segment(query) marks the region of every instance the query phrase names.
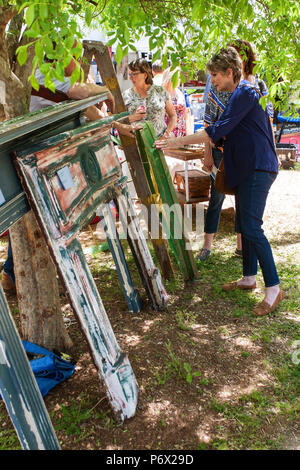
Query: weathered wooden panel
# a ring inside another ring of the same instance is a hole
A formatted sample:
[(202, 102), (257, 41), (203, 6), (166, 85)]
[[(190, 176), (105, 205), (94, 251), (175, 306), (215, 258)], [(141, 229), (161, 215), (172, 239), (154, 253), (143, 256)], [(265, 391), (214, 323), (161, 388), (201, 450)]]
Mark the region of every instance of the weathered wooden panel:
[(22, 116), (11, 120), (5, 121), (0, 124), (0, 190), (3, 197), (0, 201), (0, 234), (6, 231), (9, 227), (31, 209), (28, 204), (18, 177), (12, 162), (11, 152), (26, 148), (28, 145), (32, 145), (36, 142), (60, 133), (80, 127), (84, 124), (85, 120), (83, 114), (86, 107), (94, 104), (107, 97), (107, 93), (101, 93), (99, 95), (78, 101), (72, 101), (61, 104), (58, 106), (52, 106), (36, 112), (27, 114), (26, 117)]
[(47, 240), (58, 270), (68, 292), (72, 306), (88, 342), (100, 378), (105, 384), (107, 394), (115, 414), (123, 420), (134, 415), (138, 396), (138, 387), (129, 361), (118, 345), (96, 286), (89, 270), (79, 242), (76, 237), (81, 227), (86, 224), (101, 202), (108, 202), (111, 198), (111, 188), (121, 175), (120, 164), (111, 142), (109, 134), (110, 123), (98, 123), (98, 127), (93, 125), (54, 137), (41, 143), (30, 151), (18, 152), (16, 160), (23, 186), (36, 214)]
[[(159, 200), (160, 204), (162, 203), (173, 209), (170, 220), (166, 219), (163, 208), (161, 210), (163, 224), (169, 235), (169, 242), (180, 269), (183, 275), (185, 280), (192, 280), (198, 276), (197, 268), (194, 259), (192, 251), (186, 248), (188, 240), (185, 233), (181, 210), (164, 156), (163, 152), (153, 147), (157, 137), (156, 136), (152, 123), (146, 122), (141, 130), (136, 131), (136, 136), (140, 153), (145, 169), (149, 184), (153, 193)], [(180, 233), (180, 237), (175, 236), (174, 226)]]
[(49, 417), (42, 397), (31, 368), (18, 333), (12, 318), (1, 286), (0, 287), (0, 392), (24, 450), (59, 450), (60, 448)]
[(156, 310), (162, 310), (167, 306), (168, 300), (168, 296), (162, 281), (160, 271), (155, 265), (142, 231), (139, 220), (135, 213), (130, 196), (129, 195), (127, 185), (123, 184), (119, 184), (116, 189), (117, 192), (115, 201), (118, 207), (120, 220), (123, 226), (123, 229), (127, 236), (128, 241), (135, 259), (140, 275), (152, 305), (152, 308)]
[[(36, 450), (59, 450), (59, 445), (44, 403), (17, 330), (10, 312), (1, 285), (0, 287), (0, 387), (1, 395), (17, 433), (23, 449)], [(77, 102), (70, 102), (54, 108), (47, 108), (37, 113), (32, 113), (10, 121), (6, 121), (0, 125), (0, 233), (4, 232), (30, 209), (28, 202), (12, 162), (11, 152), (20, 149), (24, 149), (29, 142), (39, 141), (44, 135), (51, 136), (60, 132), (76, 128), (84, 123), (83, 112), (86, 107), (99, 101), (103, 95), (101, 95)]]
[(108, 244), (114, 260), (118, 273), (120, 281), (127, 304), (130, 312), (137, 313), (141, 311), (141, 300), (138, 291), (134, 289), (130, 273), (128, 268), (123, 250), (116, 227), (115, 221), (111, 213), (109, 204), (101, 205), (100, 214), (107, 239)]

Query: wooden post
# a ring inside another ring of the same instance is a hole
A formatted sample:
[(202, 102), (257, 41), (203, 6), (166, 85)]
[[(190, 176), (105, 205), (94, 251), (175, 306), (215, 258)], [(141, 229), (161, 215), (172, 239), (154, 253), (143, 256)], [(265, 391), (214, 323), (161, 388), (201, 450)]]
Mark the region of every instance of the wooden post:
[[(162, 238), (156, 239), (151, 239), (151, 221), (150, 217), (151, 211), (151, 206), (154, 202), (137, 146), (135, 139), (125, 136), (120, 135), (120, 138), (127, 162), (129, 163), (131, 174), (137, 194), (142, 204), (146, 206), (148, 210), (148, 228), (153, 247), (161, 268), (162, 274), (165, 279), (170, 279), (174, 277), (174, 273), (166, 243)], [(83, 45), (85, 53), (88, 57), (94, 56), (101, 77), (105, 84), (114, 96), (116, 109), (116, 113), (121, 113), (126, 111), (125, 105), (107, 46), (100, 42), (92, 41), (84, 41)]]
[[(169, 228), (168, 238), (179, 267), (183, 275), (185, 280), (192, 280), (198, 277), (198, 273), (192, 251), (186, 246), (189, 241), (184, 229), (184, 220), (182, 220), (182, 213), (175, 191), (165, 159), (163, 152), (156, 149), (153, 146), (156, 136), (152, 123), (146, 122), (141, 130), (136, 131), (136, 136), (141, 155), (144, 162), (148, 169), (147, 174), (151, 180), (150, 184), (154, 189), (156, 186), (156, 192), (160, 201), (172, 210), (169, 221), (167, 221), (163, 210), (162, 213), (163, 222), (167, 230)], [(180, 237), (180, 239), (174, 232), (174, 225)], [(173, 218), (171, 221), (171, 214)]]

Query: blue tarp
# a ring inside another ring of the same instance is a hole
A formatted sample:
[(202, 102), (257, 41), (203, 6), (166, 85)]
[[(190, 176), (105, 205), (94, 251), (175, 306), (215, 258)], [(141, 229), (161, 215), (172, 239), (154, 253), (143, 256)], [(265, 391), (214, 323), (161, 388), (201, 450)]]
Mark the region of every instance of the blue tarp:
[[(22, 343), (28, 358), (40, 391), (43, 397), (53, 388), (58, 384), (71, 377), (74, 372), (76, 363), (66, 354), (59, 352), (55, 350), (52, 352), (35, 344), (23, 340)], [(2, 398), (0, 393), (0, 399)]]
[(30, 364), (41, 392), (42, 396), (45, 396), (53, 387), (72, 376), (75, 369), (75, 364), (69, 356), (65, 354), (62, 354), (56, 351), (52, 352), (35, 344), (23, 340), (22, 343), (25, 350), (30, 361)]

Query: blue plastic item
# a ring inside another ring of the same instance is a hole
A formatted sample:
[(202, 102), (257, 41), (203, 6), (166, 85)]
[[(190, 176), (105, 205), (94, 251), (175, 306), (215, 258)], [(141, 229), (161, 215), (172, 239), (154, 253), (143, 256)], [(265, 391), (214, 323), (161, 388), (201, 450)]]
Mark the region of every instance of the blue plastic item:
[(191, 106), (190, 105), (188, 95), (186, 90), (184, 90), (184, 94), (186, 106), (187, 108)]
[(300, 116), (297, 118), (286, 117), (282, 115), (279, 112), (277, 118), (279, 122), (289, 122), (300, 123)]
[(198, 130), (204, 127), (203, 121), (198, 121), (200, 122), (194, 122), (194, 131), (195, 133), (197, 129)]
[(45, 396), (53, 387), (72, 376), (75, 369), (75, 362), (67, 354), (61, 353), (55, 350), (52, 352), (35, 344), (23, 340), (22, 343), (29, 360), (33, 372), (42, 395)]

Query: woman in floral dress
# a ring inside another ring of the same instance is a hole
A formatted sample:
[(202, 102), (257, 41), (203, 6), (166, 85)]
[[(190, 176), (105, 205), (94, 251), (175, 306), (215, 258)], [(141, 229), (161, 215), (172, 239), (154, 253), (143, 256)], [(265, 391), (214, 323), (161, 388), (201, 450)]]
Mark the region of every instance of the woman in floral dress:
[[(172, 84), (172, 78), (173, 74), (178, 70), (176, 69), (172, 70), (169, 68), (163, 72), (162, 85), (166, 90), (169, 94), (176, 113), (177, 119), (177, 126), (173, 129), (172, 133), (177, 137), (186, 135), (186, 118), (187, 112), (184, 95), (178, 87), (174, 88)], [(166, 125), (168, 122), (168, 116), (166, 116)]]
[[(129, 77), (132, 82), (133, 87), (123, 92), (123, 97), (126, 107), (130, 114), (128, 119), (133, 126), (144, 120), (151, 121), (153, 125), (158, 137), (168, 137), (172, 131), (176, 126), (177, 119), (175, 110), (169, 95), (167, 91), (162, 87), (153, 84), (152, 70), (148, 62), (144, 59), (139, 59), (129, 64)], [(165, 118), (166, 114), (168, 117), (168, 122), (166, 125)]]

